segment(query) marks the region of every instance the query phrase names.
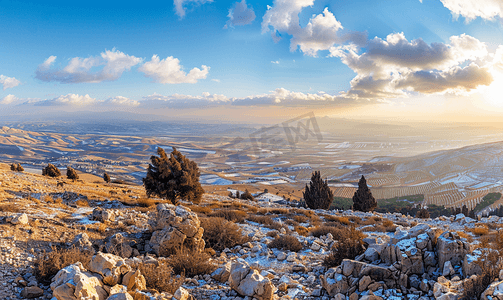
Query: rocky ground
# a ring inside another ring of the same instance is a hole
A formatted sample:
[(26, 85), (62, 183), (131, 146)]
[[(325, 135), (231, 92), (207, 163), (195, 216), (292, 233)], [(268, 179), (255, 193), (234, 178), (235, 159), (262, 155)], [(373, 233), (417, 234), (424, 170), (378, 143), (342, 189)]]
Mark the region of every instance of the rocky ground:
[[(476, 261), (485, 257), (486, 249), (493, 248), (503, 222), (503, 218), (494, 217), (475, 220), (461, 215), (431, 219), (419, 219), (404, 215), (337, 211), (311, 210), (291, 207), (287, 203), (267, 201), (267, 194), (258, 201), (239, 200), (206, 193), (200, 206), (183, 202), (177, 207), (146, 199), (142, 187), (47, 178), (34, 174), (11, 172), (7, 165), (0, 165), (0, 299), (191, 299), (329, 299), (460, 299), (464, 288), (475, 282), (483, 271)], [(171, 254), (188, 244), (195, 253), (207, 253), (212, 268), (205, 274), (183, 277), (172, 274), (170, 281), (183, 280), (180, 288), (164, 292), (152, 289), (146, 268), (164, 266)], [(233, 211), (242, 236), (246, 237), (242, 243), (211, 252), (204, 231), (204, 220), (220, 211)], [(337, 239), (325, 229), (331, 226), (336, 228), (353, 226), (365, 234), (366, 251), (352, 260), (346, 259), (338, 266), (327, 268), (323, 263)], [(88, 254), (88, 262), (74, 263), (61, 269), (50, 281), (43, 281), (37, 274), (37, 260), (45, 252), (73, 247)], [(483, 299), (503, 299), (503, 272), (482, 295)], [(301, 244), (298, 250), (271, 248), (270, 243), (280, 236), (292, 236)]]

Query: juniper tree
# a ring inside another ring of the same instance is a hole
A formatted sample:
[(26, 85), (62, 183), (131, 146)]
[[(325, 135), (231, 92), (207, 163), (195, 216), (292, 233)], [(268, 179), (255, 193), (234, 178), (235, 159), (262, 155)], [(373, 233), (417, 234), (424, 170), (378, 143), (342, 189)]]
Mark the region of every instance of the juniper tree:
[(254, 200), (254, 198), (252, 194), (246, 189), (245, 188), (245, 192), (242, 194), (241, 194), (240, 198), (246, 200)]
[(106, 173), (104, 173), (103, 178), (106, 183), (110, 183), (111, 179), (109, 175)]
[(157, 151), (158, 156), (151, 156), (151, 163), (148, 168), (146, 178), (142, 179), (148, 196), (156, 195), (167, 200), (176, 205), (179, 199), (183, 199), (195, 203), (199, 203), (204, 192), (199, 181), (200, 172), (196, 163), (187, 158), (174, 148), (169, 157), (167, 155), (163, 149), (159, 147)]
[(61, 176), (61, 172), (60, 171), (57, 167), (52, 164), (49, 163), (48, 166), (42, 169), (42, 175), (52, 177), (57, 177)]
[(312, 175), (309, 187), (307, 184), (303, 193), (303, 197), (307, 207), (314, 209), (328, 209), (332, 202), (334, 197), (332, 192), (328, 186), (328, 182), (322, 180), (321, 176), (319, 171), (315, 171)]
[(353, 201), (353, 210), (367, 212), (375, 210), (377, 207), (377, 203), (370, 190), (367, 185), (365, 177), (363, 175), (359, 181), (358, 186), (359, 186), (352, 199)]
[(22, 165), (18, 163), (16, 167), (16, 171), (21, 172), (25, 171), (23, 170), (25, 169), (21, 166)]
[(77, 173), (72, 167), (68, 166), (67, 169), (67, 178), (73, 180), (78, 180), (79, 178), (78, 174)]

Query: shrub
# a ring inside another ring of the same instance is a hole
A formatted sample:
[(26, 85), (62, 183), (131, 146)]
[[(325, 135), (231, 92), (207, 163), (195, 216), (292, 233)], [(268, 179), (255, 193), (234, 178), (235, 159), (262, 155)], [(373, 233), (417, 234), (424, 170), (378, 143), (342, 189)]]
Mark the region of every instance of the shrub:
[(487, 235), (489, 232), (489, 228), (486, 226), (484, 226), (485, 224), (481, 226), (477, 226), (473, 228), (471, 228), (465, 227), (465, 230), (474, 234), (478, 236), (480, 236)]
[(85, 207), (89, 207), (89, 205), (87, 201), (82, 199), (80, 199), (76, 201), (76, 205), (78, 206)]
[(252, 194), (246, 189), (245, 188), (245, 192), (242, 194), (241, 194), (240, 198), (244, 200), (254, 200), (254, 198)]
[(67, 169), (67, 178), (71, 180), (75, 180), (74, 181), (79, 179), (79, 177), (77, 173), (72, 167), (68, 166)]
[(59, 270), (77, 262), (81, 262), (86, 269), (87, 269), (90, 263), (92, 257), (92, 253), (87, 251), (83, 251), (77, 248), (73, 247), (68, 249), (59, 249), (53, 248), (51, 252), (42, 252), (36, 260), (35, 263), (35, 272), (36, 276), (39, 281), (47, 284), (51, 282), (52, 277), (56, 275)]
[(57, 167), (52, 164), (49, 163), (48, 166), (42, 169), (42, 175), (45, 176), (53, 177), (57, 177), (61, 176), (61, 172), (60, 171)]
[(250, 215), (249, 215), (247, 218), (249, 221), (257, 223), (262, 224), (271, 229), (274, 229), (279, 230), (282, 228), (281, 224), (280, 224), (272, 219), (271, 216)]
[(184, 275), (188, 277), (192, 277), (198, 275), (209, 274), (213, 272), (217, 267), (210, 259), (210, 255), (205, 252), (200, 252), (192, 250), (182, 249), (176, 253), (172, 255), (168, 258), (168, 264), (172, 267), (175, 274)]
[(295, 226), (294, 229), (295, 233), (296, 232), (300, 235), (305, 236), (309, 235), (309, 231), (306, 227), (302, 226)]
[(22, 164), (16, 163), (18, 164), (12, 163), (14, 164), (11, 164), (10, 168), (12, 171), (23, 172), (24, 170), (24, 168), (20, 165)]
[(463, 282), (463, 293), (460, 299), (479, 299), (481, 295), (492, 282), (499, 277), (499, 272), (503, 267), (502, 263), (500, 259), (500, 254), (498, 251), (489, 249), (482, 250), (482, 254), (479, 258), (475, 263), (479, 265), (482, 271), (480, 275), (475, 278), (471, 278)]
[(311, 180), (309, 186), (307, 184), (303, 193), (303, 196), (306, 206), (312, 209), (328, 209), (334, 198), (332, 192), (328, 186), (328, 182), (322, 180), (321, 176), (319, 171), (315, 171), (312, 175)]
[(363, 240), (364, 235), (359, 231), (352, 227), (350, 229), (346, 229), (347, 233), (339, 237), (332, 247), (330, 254), (326, 256), (322, 264), (328, 268), (339, 266), (342, 262), (343, 259), (353, 259), (364, 252), (365, 248)]
[(232, 222), (239, 222), (237, 223), (243, 222), (246, 217), (247, 217), (247, 213), (243, 211), (227, 209), (222, 209), (209, 214), (208, 216), (213, 217), (220, 217)]
[(4, 203), (0, 204), (0, 211), (3, 212), (9, 212), (16, 213), (20, 212), (20, 208), (19, 205), (13, 204), (11, 203), (3, 204)]
[(325, 236), (329, 233), (331, 233), (334, 238), (339, 235), (339, 229), (335, 228), (335, 227), (323, 225), (324, 226), (317, 226), (310, 230), (310, 233), (311, 235), (316, 237)]
[(157, 153), (160, 156), (151, 156), (151, 163), (148, 168), (146, 178), (142, 179), (148, 196), (156, 195), (167, 200), (176, 205), (180, 198), (196, 203), (200, 203), (204, 191), (199, 182), (200, 173), (196, 163), (188, 159), (173, 147), (172, 151), (169, 158), (163, 149), (159, 147)]
[(228, 221), (223, 218), (215, 217), (210, 217), (208, 218), (201, 218), (201, 225), (204, 229), (203, 238), (206, 244), (206, 247), (210, 247), (217, 251), (221, 251), (227, 248), (231, 248), (237, 245), (245, 243), (248, 239), (247, 237), (243, 236), (241, 228), (236, 224), (232, 222)]
[(289, 235), (282, 235), (278, 236), (271, 242), (268, 245), (269, 248), (275, 248), (283, 250), (288, 250), (293, 252), (297, 252), (303, 249), (303, 247), (296, 237)]
[(138, 197), (137, 202), (140, 207), (151, 207), (156, 205), (156, 201), (152, 199), (148, 198), (139, 198)]
[(305, 223), (310, 219), (304, 215), (296, 215), (294, 216), (293, 217), (293, 218), (296, 222), (301, 223)]
[(211, 213), (212, 211), (212, 209), (208, 206), (190, 205), (186, 205), (187, 207), (191, 209), (191, 211), (201, 214), (207, 215)]
[(173, 294), (183, 283), (186, 277), (182, 276), (176, 277), (173, 273), (173, 269), (168, 263), (167, 259), (159, 259), (158, 264), (152, 263), (141, 263), (138, 268), (141, 274), (145, 277), (147, 286), (149, 288), (155, 289), (161, 292), (167, 292)]
[(352, 199), (353, 201), (353, 209), (356, 211), (360, 211), (367, 212), (372, 211), (377, 208), (377, 203), (366, 183), (366, 178), (362, 175), (362, 176), (358, 184), (358, 189), (355, 193)]
[(430, 215), (427, 209), (423, 208), (421, 208), (421, 209), (417, 211), (416, 216), (416, 218), (420, 218), (425, 219), (430, 218)]
[(111, 179), (109, 175), (106, 173), (104, 173), (103, 178), (106, 183), (110, 183)]

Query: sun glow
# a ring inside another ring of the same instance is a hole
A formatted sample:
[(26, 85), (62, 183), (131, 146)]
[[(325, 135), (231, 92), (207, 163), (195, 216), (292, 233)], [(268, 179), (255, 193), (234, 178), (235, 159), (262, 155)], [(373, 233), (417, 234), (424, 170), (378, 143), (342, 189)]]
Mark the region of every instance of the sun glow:
[(494, 72), (493, 75), (494, 81), (488, 86), (483, 86), (479, 87), (479, 93), (483, 96), (484, 100), (488, 106), (492, 106), (494, 108), (503, 108), (503, 72)]

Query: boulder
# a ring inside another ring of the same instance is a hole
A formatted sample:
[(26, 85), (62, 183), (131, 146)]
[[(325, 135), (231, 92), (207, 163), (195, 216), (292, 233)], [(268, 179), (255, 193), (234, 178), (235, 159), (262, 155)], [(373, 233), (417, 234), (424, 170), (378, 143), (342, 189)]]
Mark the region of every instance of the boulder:
[(28, 217), (26, 213), (21, 213), (23, 214), (17, 214), (7, 219), (7, 221), (14, 225), (27, 225), (28, 223)]
[(126, 292), (121, 292), (123, 293), (117, 293), (110, 296), (105, 300), (134, 300), (134, 299), (130, 294)]
[(146, 280), (144, 276), (141, 273), (139, 269), (135, 270), (137, 271), (130, 271), (124, 275), (123, 279), (122, 280), (122, 284), (127, 287), (127, 291), (133, 292), (138, 291), (140, 291), (146, 289)]
[(44, 291), (40, 288), (36, 286), (29, 286), (31, 287), (26, 287), (22, 290), (21, 295), (24, 298), (31, 299), (43, 296)]
[(386, 279), (392, 278), (392, 273), (390, 269), (378, 266), (377, 265), (367, 264), (362, 268), (358, 277), (369, 276), (372, 280), (377, 281), (382, 281)]
[(480, 299), (489, 299), (488, 296), (492, 297), (494, 299), (503, 299), (503, 281), (496, 281), (492, 283), (487, 287), (487, 288), (481, 295)]
[(91, 252), (91, 255), (95, 253), (92, 243), (89, 239), (89, 237), (86, 232), (76, 235), (73, 241), (73, 246), (81, 250), (82, 251), (86, 251)]
[(181, 287), (180, 287), (175, 291), (174, 295), (173, 295), (176, 300), (188, 300), (192, 298), (190, 294), (185, 288)]
[(350, 287), (347, 280), (347, 277), (341, 274), (335, 273), (328, 273), (328, 272), (324, 275), (320, 275), (320, 279), (322, 286), (328, 293), (331, 297), (333, 297), (337, 294), (341, 293), (342, 294), (346, 294), (348, 291)]
[(149, 245), (158, 256), (166, 256), (174, 253), (182, 247), (201, 252), (204, 250), (205, 243), (202, 238), (204, 230), (200, 225), (200, 221), (196, 214), (189, 209), (182, 206), (176, 206), (169, 204), (159, 204), (157, 207), (157, 212), (154, 217), (150, 219), (149, 223), (154, 231), (150, 240)]
[(247, 262), (241, 259), (239, 259), (231, 264), (231, 267), (229, 279), (229, 284), (232, 289), (242, 296), (247, 296), (261, 300), (268, 300), (273, 299), (275, 288), (268, 278), (264, 278), (257, 270), (251, 269)]
[(478, 275), (482, 274), (482, 271), (480, 266), (476, 263), (481, 254), (480, 250), (476, 250), (471, 253), (473, 254), (468, 254), (464, 257), (462, 265), (462, 269), (463, 275), (467, 278), (471, 276), (472, 275)]
[(455, 271), (453, 267), (452, 266), (451, 261), (447, 261), (444, 263), (442, 276), (447, 276), (456, 274), (455, 273)]
[(120, 233), (117, 233), (112, 236), (108, 238), (105, 244), (105, 248), (107, 252), (124, 258), (128, 258), (132, 256), (133, 252), (133, 250), (129, 243), (124, 236)]
[(365, 291), (371, 282), (372, 281), (370, 277), (368, 276), (364, 276), (360, 279), (359, 283), (359, 287), (358, 287), (360, 292), (361, 292)]
[(365, 258), (365, 259), (371, 262), (377, 261), (379, 258), (379, 254), (375, 248), (370, 248), (370, 247), (364, 252)]
[(366, 263), (354, 260), (344, 259), (342, 263), (341, 262), (342, 272), (345, 276), (361, 277), (359, 275), (362, 268), (367, 265)]
[(231, 260), (224, 265), (215, 270), (211, 275), (212, 278), (220, 282), (225, 282), (229, 279), (231, 267)]
[(92, 259), (89, 266), (90, 271), (97, 273), (103, 276), (103, 282), (108, 285), (113, 286), (120, 282), (123, 274), (124, 275), (132, 269), (125, 263), (124, 259), (118, 256), (111, 254), (98, 252)]
[(112, 210), (102, 209), (104, 208), (98, 207), (94, 209), (91, 216), (93, 220), (94, 220), (105, 223), (106, 222), (111, 222), (115, 221), (115, 216)]
[(464, 256), (468, 253), (469, 247), (466, 243), (460, 240), (458, 236), (453, 235), (452, 233), (447, 231), (440, 235), (437, 240), (437, 245), (438, 261), (439, 265), (443, 267), (446, 261), (451, 261), (452, 265), (459, 265), (463, 260)]
[(104, 288), (102, 277), (99, 275), (92, 274), (87, 271), (80, 262), (79, 262), (61, 269), (55, 276), (50, 286), (54, 297), (58, 300), (83, 299), (104, 300), (107, 298), (108, 294)]

